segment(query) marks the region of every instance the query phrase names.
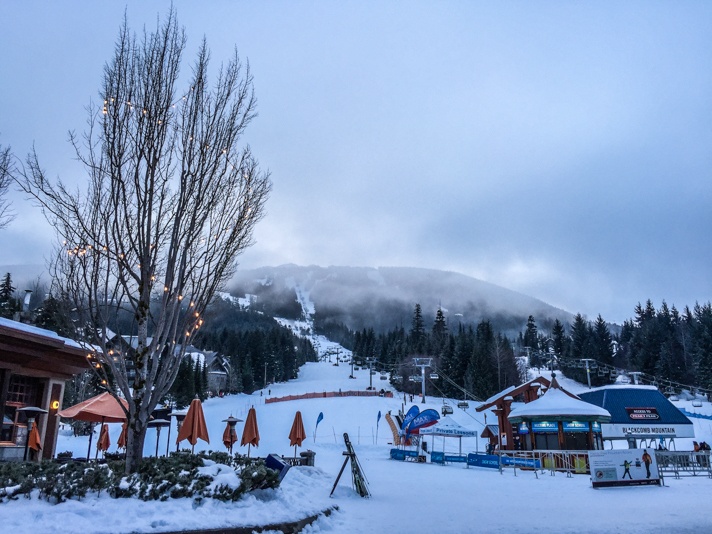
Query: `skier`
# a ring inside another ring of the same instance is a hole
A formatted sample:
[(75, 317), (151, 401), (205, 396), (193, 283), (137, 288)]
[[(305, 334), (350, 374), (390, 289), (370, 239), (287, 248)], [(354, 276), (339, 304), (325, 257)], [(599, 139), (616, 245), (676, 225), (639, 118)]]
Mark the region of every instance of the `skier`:
[(630, 468), (632, 464), (630, 461), (626, 460), (623, 461), (625, 462), (621, 465), (624, 467), (624, 473), (622, 478), (623, 480), (627, 474), (630, 480), (632, 480), (632, 476), (630, 472)]

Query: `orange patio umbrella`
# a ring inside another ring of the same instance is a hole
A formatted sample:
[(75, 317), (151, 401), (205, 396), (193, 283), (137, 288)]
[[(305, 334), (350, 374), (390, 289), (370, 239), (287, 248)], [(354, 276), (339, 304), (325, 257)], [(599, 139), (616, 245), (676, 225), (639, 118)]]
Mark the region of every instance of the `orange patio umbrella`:
[(98, 454), (100, 450), (106, 452), (110, 445), (109, 429), (108, 424), (104, 423), (101, 428), (96, 448), (97, 449), (95, 458), (98, 458)]
[(100, 423), (113, 422), (122, 422), (126, 420), (125, 410), (129, 410), (128, 402), (124, 399), (118, 400), (107, 392), (101, 394), (91, 398), (71, 407), (58, 412), (59, 416), (63, 418), (72, 419), (83, 421)]
[(232, 453), (233, 445), (237, 440), (237, 436), (235, 428), (236, 423), (243, 420), (236, 418), (231, 415), (230, 417), (222, 421), (227, 423), (226, 427), (224, 431), (222, 440), (224, 444), (228, 450), (231, 455)]
[(289, 434), (290, 446), (295, 446), (295, 459), (296, 457), (296, 452), (297, 446), (301, 446), (304, 439), (306, 439), (306, 435), (303, 424), (301, 412), (297, 411), (294, 419), (292, 427)]
[(128, 427), (128, 423), (129, 422), (125, 421), (122, 426), (121, 434), (120, 435), (117, 442), (117, 447), (121, 449), (121, 448), (125, 449), (127, 447)]
[[(118, 422), (122, 422), (126, 421), (126, 413), (129, 409), (128, 402), (124, 399), (117, 399), (107, 392), (98, 395), (59, 412), (58, 415), (63, 418), (96, 423)], [(89, 459), (93, 432), (89, 434), (89, 446), (87, 454), (87, 460)]]
[(249, 458), (250, 445), (258, 446), (260, 439), (256, 416), (256, 412), (253, 405), (248, 412), (247, 419), (245, 423), (241, 440), (241, 446), (248, 445), (248, 456)]
[(28, 438), (28, 444), (29, 448), (37, 452), (42, 449), (41, 444), (40, 436), (37, 427), (37, 425), (33, 425)]
[(177, 437), (176, 444), (185, 439), (187, 439), (192, 446), (192, 452), (194, 452), (194, 447), (199, 438), (209, 443), (209, 437), (200, 399), (195, 398), (190, 405)]

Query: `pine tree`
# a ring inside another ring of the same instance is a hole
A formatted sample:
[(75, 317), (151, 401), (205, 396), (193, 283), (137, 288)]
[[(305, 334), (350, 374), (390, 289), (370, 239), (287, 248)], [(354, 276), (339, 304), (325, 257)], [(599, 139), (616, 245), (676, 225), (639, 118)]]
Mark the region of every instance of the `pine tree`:
[(7, 272), (0, 284), (0, 317), (12, 319), (14, 315), (19, 309), (19, 300), (14, 297), (16, 288), (12, 284), (11, 273)]
[(410, 339), (411, 351), (416, 354), (423, 354), (425, 347), (425, 330), (421, 307), (419, 303), (415, 305), (415, 307), (412, 322), (412, 327), (410, 333)]
[(439, 307), (436, 313), (436, 315), (432, 330), (433, 344), (433, 354), (440, 355), (445, 348), (448, 338), (447, 334), (448, 332), (447, 322), (441, 308)]
[(537, 328), (534, 318), (531, 314), (528, 318), (525, 332), (523, 338), (523, 346), (530, 348), (533, 353), (539, 350), (539, 344)]
[(70, 316), (71, 305), (67, 300), (55, 298), (51, 293), (34, 313), (33, 324), (41, 328), (55, 332), (60, 336), (72, 339), (76, 339), (77, 333)]
[(560, 357), (565, 356), (566, 342), (566, 336), (564, 326), (558, 319), (556, 319), (553, 326), (552, 331), (553, 348), (556, 354)]

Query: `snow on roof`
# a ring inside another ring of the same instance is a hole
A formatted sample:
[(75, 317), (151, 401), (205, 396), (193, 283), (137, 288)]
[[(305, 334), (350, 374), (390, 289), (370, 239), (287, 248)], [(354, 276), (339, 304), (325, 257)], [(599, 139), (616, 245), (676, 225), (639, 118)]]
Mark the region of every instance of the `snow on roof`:
[(23, 323), (0, 317), (0, 326), (16, 330), (51, 339), (63, 341), (65, 345), (77, 348), (85, 348), (75, 341), (58, 335), (56, 332)]
[(608, 411), (600, 407), (570, 396), (558, 388), (550, 388), (547, 392), (536, 400), (517, 407), (511, 411), (508, 417), (508, 419), (537, 416), (590, 416), (610, 418), (611, 416)]

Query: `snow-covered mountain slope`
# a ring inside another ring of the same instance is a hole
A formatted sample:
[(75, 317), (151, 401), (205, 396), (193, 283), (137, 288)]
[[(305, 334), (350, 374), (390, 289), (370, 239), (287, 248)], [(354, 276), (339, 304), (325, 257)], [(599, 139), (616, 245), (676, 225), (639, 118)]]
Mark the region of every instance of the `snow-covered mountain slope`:
[(475, 323), (482, 319), (489, 319), (499, 331), (519, 332), (524, 326), (529, 315), (533, 315), (539, 325), (545, 325), (557, 318), (565, 322), (571, 320), (571, 314), (531, 297), (457, 273), (417, 268), (304, 267), (293, 265), (285, 265), (277, 267), (264, 267), (259, 269), (239, 271), (229, 286), (231, 294), (238, 296), (249, 294), (256, 295), (258, 307), (273, 315), (285, 315), (275, 311), (286, 306), (295, 313), (302, 309), (305, 299), (312, 304), (318, 318), (345, 324), (353, 330), (372, 327), (380, 331), (403, 325), (410, 325), (415, 304), (420, 304), (426, 321), (433, 318), (438, 307), (442, 308), (452, 325), (457, 322)]

